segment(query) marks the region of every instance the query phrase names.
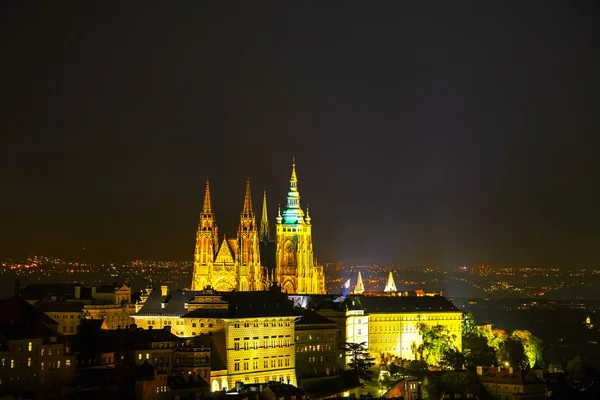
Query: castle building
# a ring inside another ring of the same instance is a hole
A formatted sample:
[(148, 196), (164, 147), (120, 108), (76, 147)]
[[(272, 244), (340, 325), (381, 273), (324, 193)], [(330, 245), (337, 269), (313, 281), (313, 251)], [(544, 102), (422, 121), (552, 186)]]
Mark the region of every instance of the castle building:
[(201, 335), (209, 335), (212, 340), (211, 366), (209, 382), (212, 391), (227, 390), (233, 387), (237, 381), (249, 384), (282, 381), (296, 386), (295, 361), (296, 355), (294, 330), (295, 322), (301, 315), (301, 311), (281, 292), (276, 287), (268, 291), (216, 292), (211, 289), (200, 291), (179, 291), (171, 293), (156, 290), (152, 291), (139, 311), (133, 315), (138, 328), (155, 330), (169, 328), (174, 335), (181, 337), (191, 337)]
[(197, 232), (192, 283), (192, 290), (197, 291), (209, 286), (218, 291), (258, 291), (267, 289), (273, 284), (280, 286), (284, 292), (291, 294), (325, 293), (323, 268), (316, 263), (312, 243), (312, 227), (308, 209), (306, 215), (300, 205), (300, 195), (297, 186), (298, 182), (294, 163), (293, 163), (286, 209), (278, 212), (276, 227), (276, 236), (274, 246), (271, 245), (266, 200), (266, 192), (264, 193), (261, 222), (259, 228), (252, 206), (250, 182), (246, 183), (246, 191), (236, 238), (219, 238), (215, 214), (212, 208), (209, 183), (207, 180), (203, 209), (201, 214)]

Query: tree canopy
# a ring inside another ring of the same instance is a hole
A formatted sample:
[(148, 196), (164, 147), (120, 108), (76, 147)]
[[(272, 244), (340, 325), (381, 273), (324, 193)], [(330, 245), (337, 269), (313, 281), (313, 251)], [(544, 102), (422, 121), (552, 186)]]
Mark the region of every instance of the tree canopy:
[(356, 372), (361, 381), (361, 385), (364, 385), (363, 381), (370, 381), (373, 377), (373, 372), (371, 369), (374, 365), (374, 357), (371, 357), (367, 348), (366, 342), (356, 343), (349, 343), (351, 342), (345, 344), (345, 353), (350, 359), (348, 365), (350, 369)]

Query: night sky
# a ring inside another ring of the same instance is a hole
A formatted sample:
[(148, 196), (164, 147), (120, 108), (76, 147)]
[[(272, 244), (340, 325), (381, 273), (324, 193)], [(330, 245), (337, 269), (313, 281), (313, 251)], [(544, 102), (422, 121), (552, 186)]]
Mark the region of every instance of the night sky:
[(259, 218), (263, 189), (268, 191), (270, 219), (274, 224), (277, 203), (285, 204), (292, 158), (296, 156), (301, 204), (310, 206), (316, 255), (321, 262), (340, 260), (353, 263), (395, 263), (399, 266), (435, 266), (450, 268), (462, 264), (487, 263), (497, 266), (600, 267), (600, 10), (595, 2), (548, 1), (480, 2), (249, 2), (72, 2), (4, 3), (0, 19), (0, 106), (0, 256), (23, 257), (29, 253), (78, 258), (85, 243), (88, 261), (123, 261), (133, 259), (191, 260), (206, 178), (211, 180), (214, 207), (221, 235), (235, 236), (247, 178), (251, 178), (255, 211)]

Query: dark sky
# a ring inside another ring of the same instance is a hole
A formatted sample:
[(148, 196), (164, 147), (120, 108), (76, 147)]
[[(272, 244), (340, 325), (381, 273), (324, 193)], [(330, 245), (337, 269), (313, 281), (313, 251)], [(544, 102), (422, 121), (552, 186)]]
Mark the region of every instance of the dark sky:
[(191, 260), (206, 176), (212, 181), (213, 203), (221, 233), (235, 236), (247, 177), (252, 181), (255, 210), (259, 213), (263, 188), (267, 190), (272, 223), (279, 203), (285, 203), (292, 156), (296, 156), (302, 205), (310, 205), (316, 253), (320, 261), (395, 263), (400, 266), (453, 266), (484, 262), (499, 266), (600, 267), (600, 10), (595, 2), (560, 1), (468, 2), (242, 2), (50, 2), (2, 4), (0, 31), (0, 151), (0, 256), (22, 256), (30, 252), (76, 258), (85, 242), (90, 260), (162, 259)]

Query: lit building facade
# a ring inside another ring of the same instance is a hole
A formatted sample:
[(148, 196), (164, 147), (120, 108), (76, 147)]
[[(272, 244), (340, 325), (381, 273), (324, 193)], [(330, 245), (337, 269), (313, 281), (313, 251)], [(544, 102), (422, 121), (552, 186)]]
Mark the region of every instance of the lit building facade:
[(340, 346), (338, 338), (339, 328), (335, 322), (311, 310), (305, 310), (302, 316), (295, 325), (296, 339), (296, 372), (300, 387), (306, 390), (310, 385), (313, 378), (321, 378), (336, 375), (345, 368), (344, 348)]
[(383, 356), (393, 356), (408, 360), (415, 359), (415, 349), (423, 342), (418, 327), (421, 323), (430, 326), (440, 325), (446, 327), (454, 339), (454, 344), (458, 350), (462, 350), (462, 312), (444, 297), (438, 295), (432, 296), (395, 296), (379, 294), (381, 295), (364, 295), (338, 296), (334, 295), (310, 296), (312, 302), (304, 301), (303, 306), (307, 308), (313, 308), (320, 314), (336, 322), (341, 331), (339, 337), (340, 346), (346, 343), (365, 343), (371, 355), (379, 362)]
[(422, 338), (419, 332), (419, 324), (430, 326), (440, 325), (446, 327), (454, 339), (454, 344), (458, 350), (462, 350), (462, 312), (455, 307), (451, 302), (441, 296), (360, 296), (360, 302), (369, 312), (369, 353), (378, 359), (389, 355), (408, 360), (416, 359), (415, 349), (422, 343)]
[(226, 390), (232, 388), (236, 382), (251, 383), (262, 383), (275, 380), (296, 385), (294, 325), (300, 313), (286, 295), (276, 290), (253, 292), (217, 292), (210, 289), (200, 291), (179, 291), (170, 294), (155, 290), (150, 293), (139, 312), (133, 316), (138, 327), (146, 329), (163, 329), (169, 326), (172, 333), (181, 337), (190, 337), (205, 334), (210, 336), (212, 340), (210, 383), (212, 391)]
[[(294, 162), (292, 169), (286, 209), (278, 212), (276, 227), (275, 246), (269, 246), (270, 239), (265, 193), (263, 203), (261, 223), (259, 228), (252, 206), (250, 182), (247, 182), (245, 196), (236, 238), (219, 238), (215, 214), (212, 207), (209, 182), (207, 181), (203, 207), (197, 231), (192, 282), (192, 290), (197, 291), (209, 286), (218, 291), (257, 291), (267, 289), (273, 284), (278, 284), (285, 293), (325, 293), (325, 285), (323, 268), (317, 264), (313, 253), (311, 220), (307, 209), (306, 216), (300, 205), (300, 197), (297, 186), (298, 182)], [(266, 259), (273, 259), (273, 265), (267, 265)], [(266, 251), (275, 253), (266, 255)], [(264, 258), (261, 263), (261, 252)]]

